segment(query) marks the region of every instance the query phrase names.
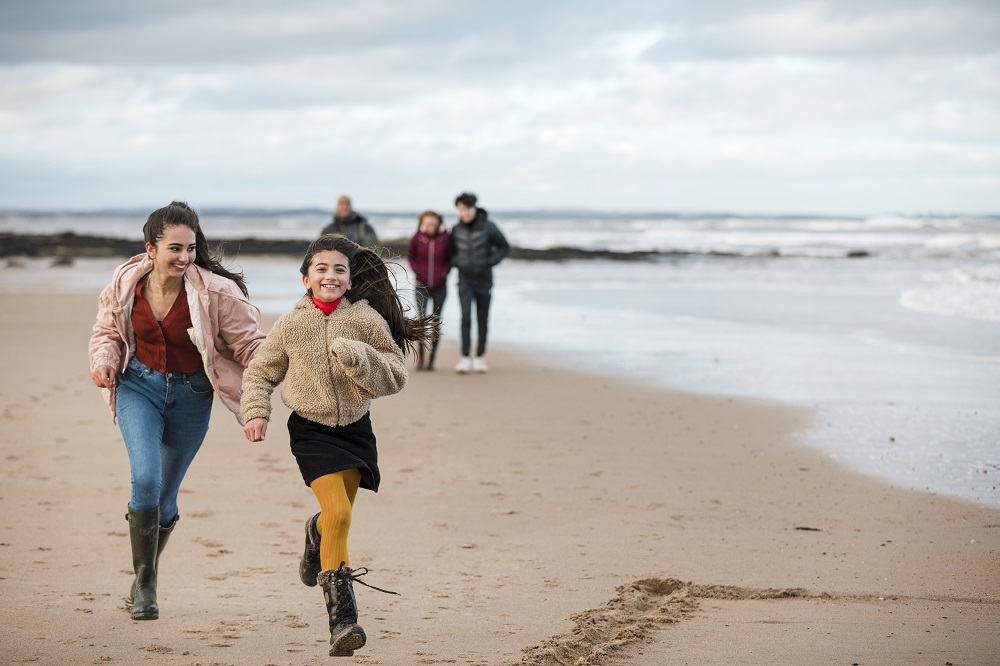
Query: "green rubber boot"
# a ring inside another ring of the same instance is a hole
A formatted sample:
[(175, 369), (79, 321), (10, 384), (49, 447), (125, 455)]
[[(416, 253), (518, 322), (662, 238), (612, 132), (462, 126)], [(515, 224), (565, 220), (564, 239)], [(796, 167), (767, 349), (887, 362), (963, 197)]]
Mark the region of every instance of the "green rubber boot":
[(159, 616), (156, 595), (156, 561), (159, 536), (159, 508), (148, 510), (135, 510), (130, 507), (127, 514), (128, 519), (135, 577), (133, 585), (131, 616), (133, 620), (156, 620)]
[[(179, 519), (179, 515), (177, 515), (168, 527), (164, 527), (160, 526), (158, 532), (158, 541), (155, 562), (155, 570), (159, 573), (159, 562), (160, 556), (164, 549), (167, 542)], [(136, 583), (134, 579), (129, 593), (125, 601), (127, 608), (131, 610), (134, 600)]]

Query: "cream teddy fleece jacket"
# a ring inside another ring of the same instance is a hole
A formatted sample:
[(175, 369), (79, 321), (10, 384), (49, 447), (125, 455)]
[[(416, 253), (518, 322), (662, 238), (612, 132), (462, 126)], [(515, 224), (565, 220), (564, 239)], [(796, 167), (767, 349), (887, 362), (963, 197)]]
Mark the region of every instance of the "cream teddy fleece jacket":
[(277, 384), (282, 383), (281, 395), (283, 403), (306, 419), (330, 426), (347, 425), (362, 417), (369, 409), (372, 399), (400, 392), (408, 378), (403, 353), (395, 343), (385, 320), (364, 299), (352, 304), (344, 297), (333, 314), (325, 315), (313, 304), (311, 296), (306, 295), (290, 311), (278, 319), (259, 351), (244, 372), (241, 403), (241, 416), (245, 422), (258, 417), (270, 419), (271, 395)]

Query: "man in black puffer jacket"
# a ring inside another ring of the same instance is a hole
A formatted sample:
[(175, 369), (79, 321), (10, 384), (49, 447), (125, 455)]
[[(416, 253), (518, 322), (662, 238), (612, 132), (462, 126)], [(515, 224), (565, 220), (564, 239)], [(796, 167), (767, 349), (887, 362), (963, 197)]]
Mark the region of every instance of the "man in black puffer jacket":
[[(453, 266), (458, 269), (459, 280), (458, 284), (462, 315), (461, 321), (462, 357), (455, 369), (458, 373), (466, 374), (472, 371), (483, 373), (489, 371), (484, 358), (486, 347), (488, 318), (493, 281), (492, 268), (509, 254), (510, 246), (498, 227), (489, 219), (485, 210), (477, 207), (477, 197), (470, 193), (463, 193), (455, 199), (460, 221), (453, 229), (451, 234)], [(478, 335), (477, 353), (474, 360), (470, 358), (472, 310), (474, 300), (476, 308)]]

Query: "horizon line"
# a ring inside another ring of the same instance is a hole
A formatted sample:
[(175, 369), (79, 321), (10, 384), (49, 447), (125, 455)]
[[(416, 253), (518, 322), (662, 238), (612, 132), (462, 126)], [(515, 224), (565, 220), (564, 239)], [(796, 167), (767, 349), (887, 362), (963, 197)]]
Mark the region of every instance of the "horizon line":
[[(688, 218), (723, 217), (747, 218), (816, 219), (864, 219), (887, 216), (920, 217), (974, 217), (981, 218), (1000, 217), (1000, 212), (981, 212), (977, 213), (956, 211), (947, 212), (933, 211), (908, 212), (902, 211), (890, 211), (875, 213), (766, 212), (742, 212), (699, 210), (614, 209), (559, 207), (525, 207), (497, 208), (482, 206), (486, 211), (500, 215), (567, 215), (621, 217), (638, 216)], [(23, 214), (27, 215), (66, 214), (86, 216), (106, 214), (146, 214), (155, 209), (135, 206), (116, 207), (98, 207), (81, 209), (20, 207), (16, 208), (0, 208), (0, 214)], [(312, 213), (330, 215), (335, 209), (312, 206), (278, 206), (274, 207), (222, 205), (202, 206), (196, 209), (200, 215), (226, 213), (243, 214)], [(423, 210), (356, 210), (360, 215), (385, 217), (404, 216), (411, 217), (419, 215)]]

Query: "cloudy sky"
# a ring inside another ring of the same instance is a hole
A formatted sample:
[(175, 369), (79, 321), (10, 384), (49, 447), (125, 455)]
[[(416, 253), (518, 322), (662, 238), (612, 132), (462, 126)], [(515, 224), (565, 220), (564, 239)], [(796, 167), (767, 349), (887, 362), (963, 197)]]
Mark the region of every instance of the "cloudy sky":
[(939, 212), (1000, 213), (1000, 4), (994, 0), (690, 1), (342, 1), (314, 0), (140, 3), (133, 0), (0, 0), (0, 208), (84, 210), (113, 207), (155, 207), (179, 197), (197, 206), (332, 207), (338, 194), (350, 193), (361, 210), (390, 211), (449, 206), (459, 191), (474, 190), (488, 209), (654, 210), (692, 212), (865, 214)]

